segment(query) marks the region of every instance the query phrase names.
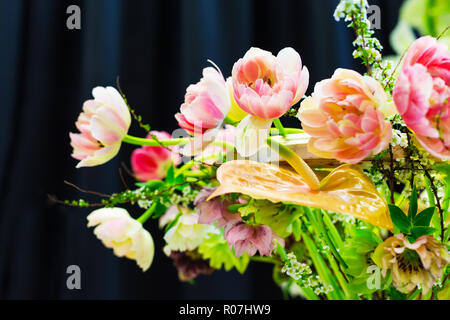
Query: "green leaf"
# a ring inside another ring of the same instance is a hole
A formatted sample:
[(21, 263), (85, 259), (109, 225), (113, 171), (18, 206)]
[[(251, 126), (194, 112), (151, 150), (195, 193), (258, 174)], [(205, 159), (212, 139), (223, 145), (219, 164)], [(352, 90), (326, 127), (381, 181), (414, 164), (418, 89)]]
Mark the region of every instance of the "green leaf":
[(144, 182), (140, 182), (136, 183), (136, 186), (139, 187), (145, 187), (146, 189), (150, 191), (154, 191), (165, 186), (165, 184), (163, 181), (159, 180), (149, 180), (151, 181)]
[(288, 262), (287, 254), (283, 246), (277, 241), (276, 242), (276, 251), (278, 255), (279, 255), (283, 262)]
[(410, 199), (409, 206), (408, 217), (412, 222), (417, 213), (418, 208), (417, 197), (417, 190), (415, 186), (413, 186), (413, 187)]
[[(185, 176), (183, 175), (179, 175), (177, 176), (176, 176), (173, 182), (174, 185), (179, 185), (184, 183), (185, 181)], [(182, 185), (180, 186), (178, 186), (177, 189), (179, 188), (183, 188), (184, 186)]]
[(406, 300), (407, 297), (406, 294), (402, 293), (393, 287), (391, 287), (389, 288), (391, 299), (392, 300)]
[(248, 204), (232, 204), (227, 207), (227, 210), (231, 213), (236, 213), (240, 212), (238, 210), (242, 207), (246, 206)]
[(198, 247), (198, 251), (202, 256), (203, 259), (209, 259), (210, 266), (216, 269), (220, 269), (224, 267), (226, 271), (230, 271), (233, 267), (237, 269), (241, 274), (244, 273), (250, 261), (248, 254), (246, 253), (239, 257), (236, 256), (233, 250), (231, 250), (228, 244), (225, 240), (222, 233), (216, 234), (210, 234), (208, 238), (204, 239), (203, 243)]
[(167, 233), (171, 228), (175, 226), (182, 215), (181, 211), (173, 220), (169, 222), (165, 229), (165, 233)]
[(423, 226), (427, 227), (429, 226), (434, 213), (435, 213), (435, 207), (430, 207), (426, 209), (425, 209), (422, 211), (415, 217), (414, 222), (414, 226)]
[(301, 236), (301, 223), (299, 218), (292, 223), (292, 232), (296, 241), (299, 241)]
[(168, 183), (169, 185), (173, 185), (175, 181), (175, 169), (173, 165), (171, 166), (170, 166), (167, 172), (166, 179), (165, 179), (167, 184)]
[(431, 227), (423, 226), (416, 226), (412, 228), (411, 233), (414, 239), (416, 239), (424, 235), (432, 235), (437, 229)]
[(388, 204), (391, 218), (394, 225), (398, 228), (400, 232), (404, 233), (409, 234), (412, 225), (410, 220), (409, 219), (400, 208), (394, 205)]
[[(299, 218), (302, 214), (302, 210), (297, 210), (295, 207), (277, 204), (275, 204), (267, 200), (260, 200), (258, 201), (253, 201), (253, 205), (257, 210), (254, 212), (255, 222), (259, 224), (264, 224), (271, 228), (279, 237), (284, 238), (288, 237), (292, 232), (292, 226), (293, 222)], [(238, 210), (242, 213), (242, 208)]]
[(153, 219), (157, 219), (161, 217), (167, 210), (168, 208), (159, 201), (158, 200), (160, 199), (157, 199), (152, 201), (158, 201), (158, 202), (152, 216)]

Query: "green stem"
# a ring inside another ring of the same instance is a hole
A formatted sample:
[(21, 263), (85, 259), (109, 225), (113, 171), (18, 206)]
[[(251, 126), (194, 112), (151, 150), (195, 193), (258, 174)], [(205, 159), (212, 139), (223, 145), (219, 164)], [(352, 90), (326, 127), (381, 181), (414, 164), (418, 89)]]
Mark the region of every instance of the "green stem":
[(341, 300), (344, 298), (341, 291), (339, 286), (336, 280), (333, 276), (327, 265), (323, 259), (317, 247), (314, 242), (306, 233), (302, 231), (302, 238), (308, 251), (317, 272), (320, 278), (327, 284), (332, 286), (333, 290), (326, 295), (331, 299), (336, 300)]
[(151, 146), (164, 146), (164, 147), (176, 145), (183, 145), (188, 143), (192, 138), (181, 138), (165, 140), (157, 141), (153, 139), (149, 139), (136, 137), (128, 135), (127, 134), (123, 140), (123, 142), (135, 145), (137, 145), (144, 146), (142, 145)]
[(318, 214), (319, 218), (319, 222), (321, 229), (326, 241), (330, 247), (331, 250), (333, 254), (340, 264), (346, 269), (348, 268), (348, 266), (339, 253), (334, 243), (325, 229), (324, 226), (323, 218), (321, 213)]
[(155, 199), (152, 203), (152, 205), (136, 220), (139, 222), (142, 224), (143, 224), (149, 219), (156, 208), (158, 201), (158, 199)]
[(326, 227), (327, 227), (334, 242), (338, 248), (341, 248), (343, 246), (343, 242), (341, 237), (338, 231), (335, 226), (332, 222), (328, 214), (324, 211), (323, 212), (323, 220), (325, 223)]
[(176, 171), (175, 177), (180, 176), (178, 175), (182, 174), (187, 170), (188, 170), (194, 166), (195, 166), (195, 162), (192, 160), (182, 166), (178, 169)]
[[(295, 134), (304, 133), (304, 131), (303, 129), (293, 128), (284, 128), (284, 131), (287, 135), (291, 134)], [(271, 128), (270, 131), (270, 135), (279, 135), (281, 134), (279, 129), (275, 128)]]
[(286, 137), (286, 132), (279, 118), (275, 118), (273, 121), (275, 126), (283, 137)]
[(188, 177), (205, 178), (210, 176), (210, 175), (204, 172), (200, 171), (187, 171), (182, 174), (186, 177)]
[(211, 143), (215, 146), (216, 146), (224, 148), (224, 149), (233, 150), (235, 149), (235, 146), (227, 142), (221, 141), (217, 141), (217, 140)]
[(275, 264), (278, 264), (276, 263), (280, 262), (272, 258), (268, 257), (257, 256), (254, 256), (250, 257), (250, 259), (251, 261), (260, 262)]

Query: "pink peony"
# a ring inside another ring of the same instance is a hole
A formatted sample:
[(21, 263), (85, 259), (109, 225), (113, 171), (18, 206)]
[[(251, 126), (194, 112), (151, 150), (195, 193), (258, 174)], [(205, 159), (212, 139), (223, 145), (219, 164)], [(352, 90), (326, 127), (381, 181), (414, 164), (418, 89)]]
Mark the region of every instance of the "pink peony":
[(368, 76), (362, 76), (355, 71), (344, 69), (337, 69), (331, 79), (324, 80), (316, 84), (313, 95), (302, 102), (298, 117), (301, 121), (303, 129), (311, 136), (308, 146), (309, 151), (321, 157), (328, 158), (334, 158), (343, 162), (355, 164), (372, 154), (378, 154), (388, 146), (392, 136), (391, 123), (384, 118), (390, 113), (390, 106), (387, 102), (387, 97), (379, 82)]
[(180, 112), (175, 115), (179, 125), (191, 135), (196, 137), (193, 142), (187, 145), (183, 150), (186, 155), (196, 154), (200, 150), (213, 141), (226, 116), (230, 109), (231, 104), (231, 100), (225, 80), (222, 74), (217, 70), (211, 67), (203, 69), (203, 77), (197, 84), (191, 85), (187, 88), (185, 96), (185, 102), (181, 105)]
[[(163, 179), (166, 175), (169, 168), (172, 164), (177, 165), (181, 163), (181, 158), (177, 151), (178, 150), (177, 146), (171, 147), (170, 148), (173, 152), (163, 147), (158, 147), (144, 146), (133, 151), (131, 158), (131, 165), (136, 178), (141, 181), (156, 180)], [(152, 134), (156, 136), (159, 141), (171, 139), (171, 135), (166, 132), (151, 131), (147, 138), (152, 140)]]
[(253, 154), (264, 144), (269, 132), (273, 119), (278, 118), (288, 111), (290, 107), (299, 101), (306, 91), (309, 80), (309, 73), (307, 68), (302, 66), (302, 62), (298, 53), (293, 48), (283, 48), (275, 58), (270, 52), (255, 48), (250, 48), (245, 55), (234, 64), (232, 72), (232, 79), (235, 99), (240, 108), (249, 114), (238, 124), (238, 132), (236, 136), (236, 147), (239, 153), (244, 156), (249, 156)]
[(402, 70), (394, 88), (393, 97), (398, 110), (407, 126), (413, 131), (421, 145), (434, 156), (446, 160), (450, 160), (450, 90), (449, 86), (450, 80), (450, 54), (446, 46), (437, 42), (435, 38), (427, 36), (418, 39), (412, 44), (405, 57)]
[(127, 133), (131, 123), (131, 117), (127, 105), (117, 90), (111, 87), (95, 87), (92, 92), (94, 99), (86, 101), (83, 106), (83, 112), (79, 115), (76, 126), (81, 133), (70, 133), (71, 145), (73, 149), (72, 157), (80, 161), (76, 167), (96, 166), (105, 163), (113, 158), (119, 151), (122, 141)]

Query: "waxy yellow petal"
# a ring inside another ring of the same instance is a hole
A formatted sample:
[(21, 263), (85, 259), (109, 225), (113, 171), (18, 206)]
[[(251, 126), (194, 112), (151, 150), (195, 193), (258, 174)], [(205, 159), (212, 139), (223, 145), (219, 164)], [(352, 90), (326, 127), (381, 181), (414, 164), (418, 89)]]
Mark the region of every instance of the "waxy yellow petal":
[(328, 210), (352, 216), (377, 226), (392, 230), (393, 226), (386, 203), (367, 176), (357, 167), (353, 165), (343, 165), (333, 170), (322, 180), (318, 191), (311, 190), (300, 175), (290, 169), (269, 164), (245, 160), (237, 160), (224, 163), (217, 171), (217, 175), (220, 185), (210, 198), (229, 193), (241, 193), (257, 199), (265, 199), (275, 202), (287, 202), (300, 205)]

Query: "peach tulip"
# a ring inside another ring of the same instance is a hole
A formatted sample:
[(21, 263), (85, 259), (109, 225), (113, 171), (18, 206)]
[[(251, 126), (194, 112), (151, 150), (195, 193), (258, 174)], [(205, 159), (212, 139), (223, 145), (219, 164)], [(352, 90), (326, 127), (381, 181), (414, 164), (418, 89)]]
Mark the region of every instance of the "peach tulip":
[(387, 100), (387, 96), (379, 83), (374, 79), (368, 76), (362, 76), (355, 71), (344, 69), (337, 69), (331, 79), (324, 80), (316, 84), (313, 95), (302, 102), (298, 117), (301, 121), (303, 129), (311, 136), (308, 146), (309, 151), (321, 157), (328, 158), (334, 158), (343, 162), (354, 164), (359, 162), (368, 156), (377, 154), (387, 148), (392, 136), (392, 130), (390, 122), (385, 120), (385, 116), (391, 115), (393, 107)]
[(450, 76), (450, 54), (446, 45), (438, 43), (434, 37), (426, 36), (418, 39), (412, 44), (405, 57), (402, 70), (397, 80), (393, 93), (393, 97), (398, 110), (407, 126), (413, 131), (421, 145), (432, 155), (443, 160), (450, 160)]
[(255, 48), (250, 48), (245, 55), (234, 64), (232, 71), (232, 79), (235, 99), (240, 108), (249, 114), (238, 124), (238, 132), (236, 136), (236, 147), (239, 153), (244, 156), (250, 156), (257, 152), (260, 147), (265, 144), (273, 119), (280, 117), (302, 98), (307, 88), (309, 80), (309, 73), (307, 68), (302, 66), (300, 55), (293, 48), (283, 48), (275, 58), (270, 52)]
[[(131, 158), (131, 165), (136, 178), (142, 181), (155, 180), (160, 180), (165, 177), (169, 168), (172, 164), (176, 166), (181, 163), (181, 158), (177, 151), (179, 146), (168, 147), (170, 148), (160, 147), (144, 146), (133, 151)], [(152, 135), (155, 135), (159, 141), (171, 139), (171, 135), (166, 132), (151, 131), (147, 138), (152, 140)]]
[(107, 248), (112, 248), (116, 256), (121, 257), (125, 256), (130, 259), (135, 260), (138, 266), (144, 271), (148, 270), (152, 262), (154, 254), (154, 242), (149, 232), (143, 228), (142, 224), (131, 217), (125, 209), (119, 208), (104, 208), (93, 211), (88, 217), (88, 227), (92, 227), (96, 226), (93, 233), (100, 239)]
[(126, 136), (131, 123), (131, 116), (125, 101), (117, 90), (111, 87), (95, 87), (92, 92), (94, 99), (86, 101), (83, 106), (83, 112), (79, 115), (76, 126), (81, 133), (70, 133), (71, 145), (73, 149), (72, 157), (80, 161), (76, 168), (95, 166), (105, 163), (113, 158), (119, 151), (122, 141)]

